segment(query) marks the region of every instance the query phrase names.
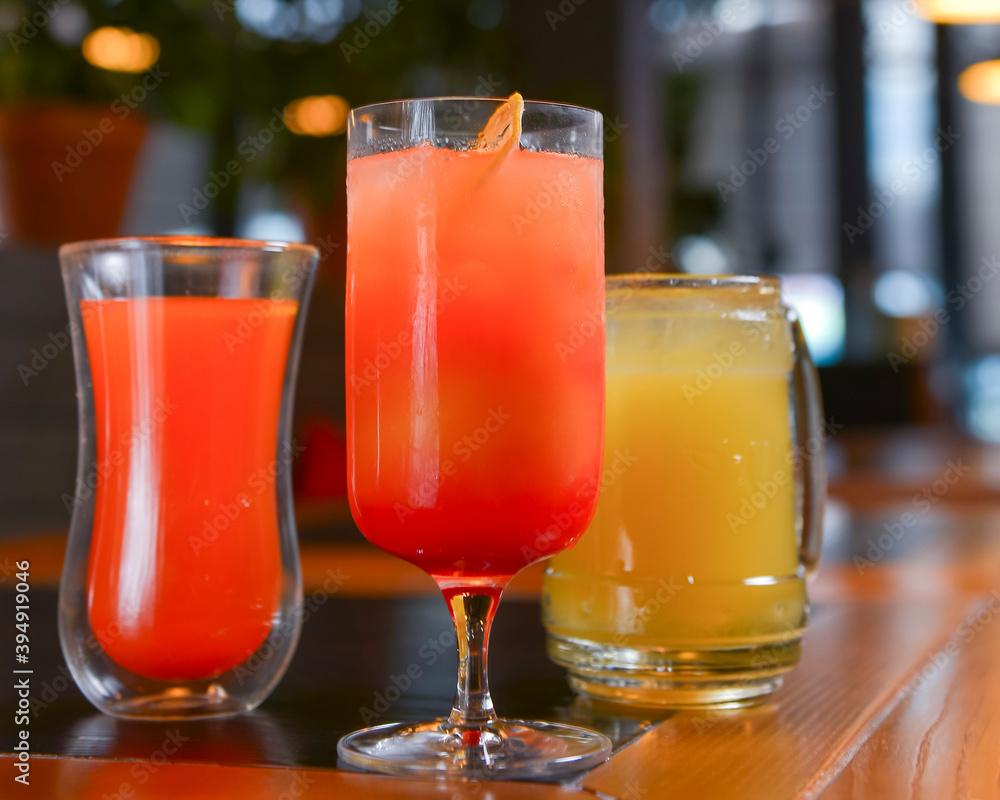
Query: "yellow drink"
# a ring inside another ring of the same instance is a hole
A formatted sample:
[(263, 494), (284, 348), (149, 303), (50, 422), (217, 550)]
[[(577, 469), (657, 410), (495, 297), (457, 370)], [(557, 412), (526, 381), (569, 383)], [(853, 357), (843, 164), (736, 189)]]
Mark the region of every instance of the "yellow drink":
[(775, 688), (774, 676), (796, 662), (807, 602), (799, 554), (796, 505), (796, 455), (793, 450), (790, 381), (794, 351), (791, 331), (775, 283), (723, 286), (619, 289), (609, 280), (607, 330), (607, 397), (604, 475), (596, 516), (576, 546), (553, 557), (545, 580), (545, 619), (552, 657), (569, 668), (577, 688), (614, 699), (675, 704), (739, 700)]

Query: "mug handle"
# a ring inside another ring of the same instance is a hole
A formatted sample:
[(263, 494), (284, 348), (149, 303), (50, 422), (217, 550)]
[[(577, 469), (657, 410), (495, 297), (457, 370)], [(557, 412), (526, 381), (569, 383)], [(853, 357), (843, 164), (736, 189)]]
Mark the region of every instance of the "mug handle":
[(801, 494), (797, 503), (800, 518), (797, 524), (800, 562), (805, 568), (807, 576), (812, 576), (817, 567), (822, 547), (823, 515), (827, 484), (825, 453), (825, 435), (822, 400), (818, 372), (808, 350), (796, 312), (788, 308), (786, 315), (791, 327), (793, 346), (792, 388), (794, 400), (793, 412), (794, 460), (796, 471), (801, 477)]

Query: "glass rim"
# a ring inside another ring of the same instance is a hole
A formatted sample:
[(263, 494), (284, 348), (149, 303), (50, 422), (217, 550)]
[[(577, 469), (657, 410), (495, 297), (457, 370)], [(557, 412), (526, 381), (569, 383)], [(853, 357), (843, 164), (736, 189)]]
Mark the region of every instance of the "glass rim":
[(74, 256), (88, 251), (105, 250), (140, 250), (150, 245), (157, 246), (174, 247), (179, 249), (233, 250), (245, 249), (276, 253), (301, 253), (315, 258), (320, 252), (314, 245), (296, 242), (239, 238), (184, 235), (134, 236), (104, 238), (66, 243), (59, 247), (58, 254), (60, 258)]
[(779, 292), (781, 285), (780, 278), (772, 275), (694, 275), (683, 273), (625, 273), (606, 276), (606, 291), (611, 292), (624, 289), (648, 288), (652, 289), (673, 288), (705, 289), (718, 288), (743, 289), (758, 288), (764, 293)]
[[(498, 104), (507, 102), (510, 97), (499, 97), (468, 95), (460, 95), (450, 96), (444, 95), (427, 97), (407, 98), (371, 103), (351, 109), (349, 113), (352, 118), (357, 113), (372, 111), (381, 107), (397, 106), (408, 103), (425, 102), (439, 103), (452, 101), (459, 102), (477, 102)], [(524, 99), (524, 109), (540, 110), (545, 107), (577, 110), (603, 117), (603, 113), (595, 109), (580, 105), (555, 101), (533, 100)]]

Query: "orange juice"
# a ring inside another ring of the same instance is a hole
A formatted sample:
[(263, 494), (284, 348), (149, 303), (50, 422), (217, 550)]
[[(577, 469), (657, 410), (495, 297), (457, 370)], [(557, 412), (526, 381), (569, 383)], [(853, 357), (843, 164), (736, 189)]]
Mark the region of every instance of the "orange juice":
[(204, 297), (150, 297), (81, 302), (93, 385), (97, 440), (98, 481), (88, 575), (89, 621), (100, 646), (121, 667), (148, 678), (179, 681), (214, 677), (242, 662), (264, 642), (278, 607), (281, 563), (275, 484), (276, 437), (286, 359), (297, 306), (296, 302)]
[(609, 291), (605, 470), (598, 510), (591, 526), (574, 547), (553, 557), (545, 581), (545, 619), (550, 635), (600, 646), (679, 653), (681, 661), (714, 651), (788, 644), (797, 639), (805, 619), (806, 599), (803, 574), (799, 561), (789, 377), (793, 354), (790, 328), (776, 294), (748, 298), (741, 290), (671, 289), (669, 294), (632, 295), (632, 289)]

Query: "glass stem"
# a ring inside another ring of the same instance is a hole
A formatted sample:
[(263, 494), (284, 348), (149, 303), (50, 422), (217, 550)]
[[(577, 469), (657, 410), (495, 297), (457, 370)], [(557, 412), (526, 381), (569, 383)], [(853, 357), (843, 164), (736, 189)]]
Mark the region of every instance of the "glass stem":
[(489, 690), (487, 671), (487, 652), (490, 627), (500, 598), (499, 594), (451, 593), (446, 593), (455, 626), (459, 653), (458, 677), (456, 696), (449, 720), (449, 725), (470, 728), (483, 728), (497, 720)]

